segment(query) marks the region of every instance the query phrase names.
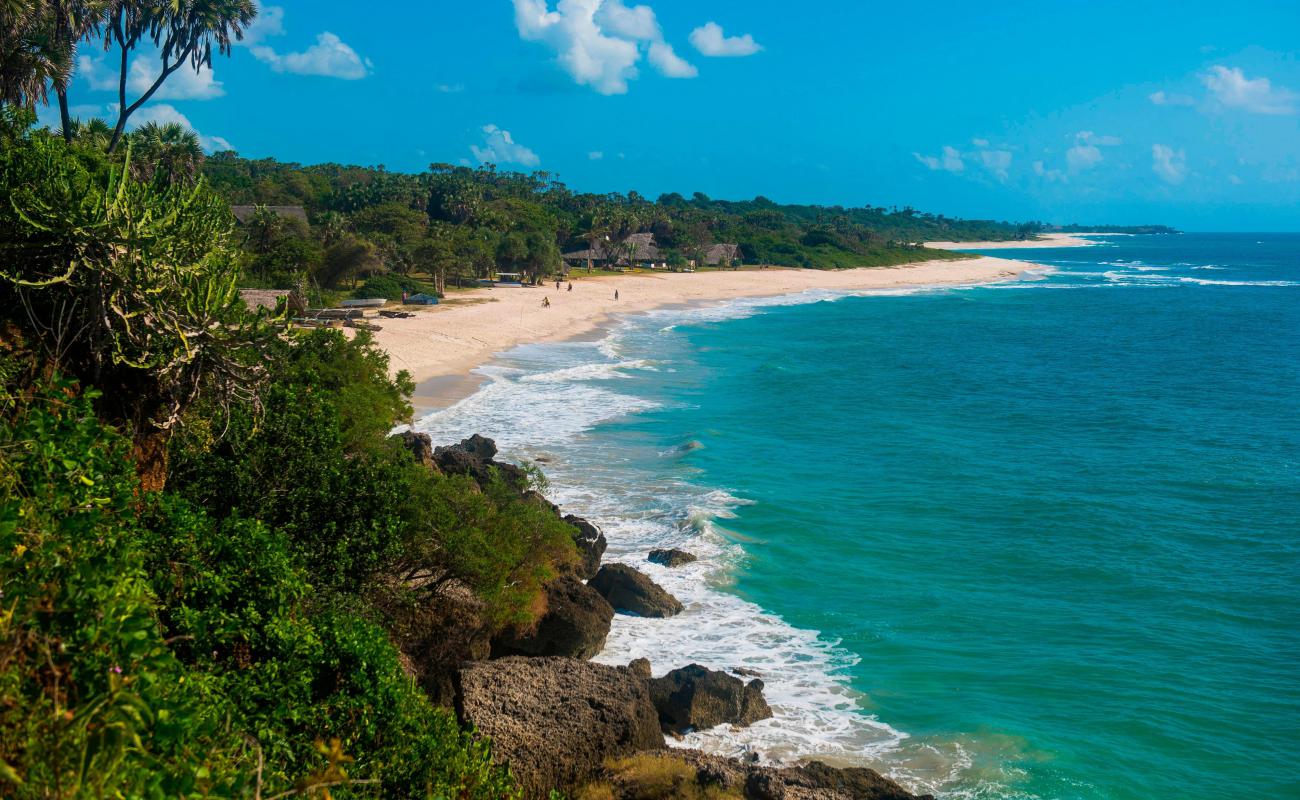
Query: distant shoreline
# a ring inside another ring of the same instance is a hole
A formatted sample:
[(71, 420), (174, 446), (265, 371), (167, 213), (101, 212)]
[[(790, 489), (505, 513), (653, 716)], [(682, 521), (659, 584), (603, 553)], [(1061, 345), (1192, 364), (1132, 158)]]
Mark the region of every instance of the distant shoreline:
[(1080, 237), (1131, 235), (1133, 234), (1114, 234), (1081, 232), (1079, 233), (1051, 233), (1041, 234), (1041, 239), (1027, 240), (961, 242), (942, 241), (925, 243), (926, 247), (944, 250), (975, 250), (1074, 247), (1096, 245), (1094, 241)]
[[(575, 271), (572, 292), (551, 283), (538, 287), (480, 289), (458, 294), (450, 301), (406, 319), (385, 319), (375, 336), (377, 344), (389, 353), (391, 371), (407, 370), (418, 385), (412, 402), (420, 411), (446, 407), (473, 393), (482, 380), (471, 372), (505, 350), (526, 343), (565, 340), (592, 334), (617, 315), (643, 312), (664, 306), (706, 304), (742, 297), (776, 296), (817, 289), (861, 290), (986, 283), (1009, 280), (1041, 265), (1021, 261), (983, 257), (965, 260), (937, 260), (893, 267), (840, 270), (762, 269), (693, 273), (663, 273), (587, 278)], [(549, 298), (550, 307), (543, 307), (543, 298)]]

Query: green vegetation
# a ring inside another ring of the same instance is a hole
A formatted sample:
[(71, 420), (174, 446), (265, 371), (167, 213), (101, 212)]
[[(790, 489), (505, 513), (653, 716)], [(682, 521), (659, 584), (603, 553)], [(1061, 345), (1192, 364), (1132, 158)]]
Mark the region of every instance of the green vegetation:
[(1074, 233), (1090, 233), (1143, 234), (1174, 234), (1179, 233), (1178, 229), (1162, 225), (1138, 225), (1134, 226), (1112, 225), (1084, 225), (1076, 223), (1074, 224), (1045, 227), (1044, 232)]
[(496, 475), (482, 487), (466, 476), (443, 475), (417, 463), (387, 432), (410, 415), (408, 377), (389, 378), (387, 357), (363, 334), (349, 341), (336, 331), (291, 332), (278, 318), (246, 311), (233, 292), (240, 262), (232, 220), (221, 198), (159, 157), (139, 170), (133, 140), (120, 154), (107, 154), (101, 141), (31, 131), (31, 114), (7, 106), (0, 110), (0, 264), (0, 553), (0, 796), (21, 798), (187, 796), (264, 797), (329, 788), (339, 797), (499, 798), (517, 794), (509, 774), (491, 762), (490, 751), (406, 675), (388, 609), (434, 602), (448, 586), (472, 593), (484, 632), (531, 620), (539, 610), (540, 586), (573, 559), (572, 529), (528, 495), (529, 475)]

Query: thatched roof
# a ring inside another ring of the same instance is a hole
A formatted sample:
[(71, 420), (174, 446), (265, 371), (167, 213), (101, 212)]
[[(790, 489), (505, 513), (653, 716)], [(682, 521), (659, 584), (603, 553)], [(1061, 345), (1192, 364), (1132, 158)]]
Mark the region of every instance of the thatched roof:
[[(297, 219), (304, 223), (308, 222), (305, 210), (302, 206), (260, 206), (282, 217)], [(259, 206), (251, 205), (236, 205), (231, 207), (232, 213), (241, 224), (246, 224), (252, 217)]]
[(739, 252), (738, 245), (733, 243), (718, 243), (710, 246), (704, 257), (704, 263), (708, 265), (729, 264), (733, 261), (739, 258)]
[[(664, 258), (655, 241), (653, 234), (648, 232), (629, 235), (627, 239), (627, 244), (636, 246), (630, 261), (636, 262), (645, 261), (660, 261)], [(589, 259), (596, 261), (626, 261), (625, 251), (621, 251), (615, 256), (611, 251), (611, 244), (606, 241), (598, 241), (594, 248), (575, 251), (562, 254), (564, 259), (572, 261), (584, 261)]]
[(277, 307), (279, 300), (289, 296), (291, 290), (243, 289), (239, 289), (239, 293), (245, 304), (251, 311), (263, 307), (273, 310)]

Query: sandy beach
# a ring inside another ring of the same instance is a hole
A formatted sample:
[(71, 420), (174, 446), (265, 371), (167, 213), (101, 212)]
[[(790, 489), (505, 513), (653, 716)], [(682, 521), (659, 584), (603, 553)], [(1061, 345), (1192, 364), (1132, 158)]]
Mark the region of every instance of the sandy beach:
[(1075, 234), (1055, 233), (1042, 234), (1040, 238), (1035, 240), (1011, 241), (949, 242), (950, 241), (926, 242), (925, 247), (947, 250), (977, 250), (1089, 246), (1097, 243), (1082, 237), (1114, 234), (1088, 233), (1084, 232)]
[[(773, 296), (814, 289), (855, 290), (988, 282), (1010, 279), (1038, 265), (995, 257), (955, 261), (930, 261), (894, 267), (828, 271), (771, 268), (730, 272), (664, 273), (585, 278), (577, 274), (572, 291), (557, 291), (553, 283), (541, 287), (480, 289), (453, 294), (443, 305), (419, 311), (412, 319), (384, 319), (375, 340), (390, 354), (392, 370), (408, 370), (418, 385), (414, 404), (423, 409), (445, 406), (472, 392), (479, 381), (468, 373), (495, 354), (524, 343), (569, 339), (591, 333), (617, 315), (635, 313), (670, 305), (716, 302), (738, 297)], [(543, 298), (549, 298), (550, 307), (543, 307)]]

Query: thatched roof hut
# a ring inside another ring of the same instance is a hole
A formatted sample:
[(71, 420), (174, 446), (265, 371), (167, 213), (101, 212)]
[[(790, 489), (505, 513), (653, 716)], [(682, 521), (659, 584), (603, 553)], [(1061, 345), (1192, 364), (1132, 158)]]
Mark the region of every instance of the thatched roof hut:
[(231, 207), (232, 212), (240, 224), (247, 224), (259, 207), (264, 208), (281, 217), (288, 219), (297, 219), (304, 223), (308, 222), (305, 210), (302, 206), (292, 206), (270, 205), (266, 206), (246, 205), (236, 205)]

